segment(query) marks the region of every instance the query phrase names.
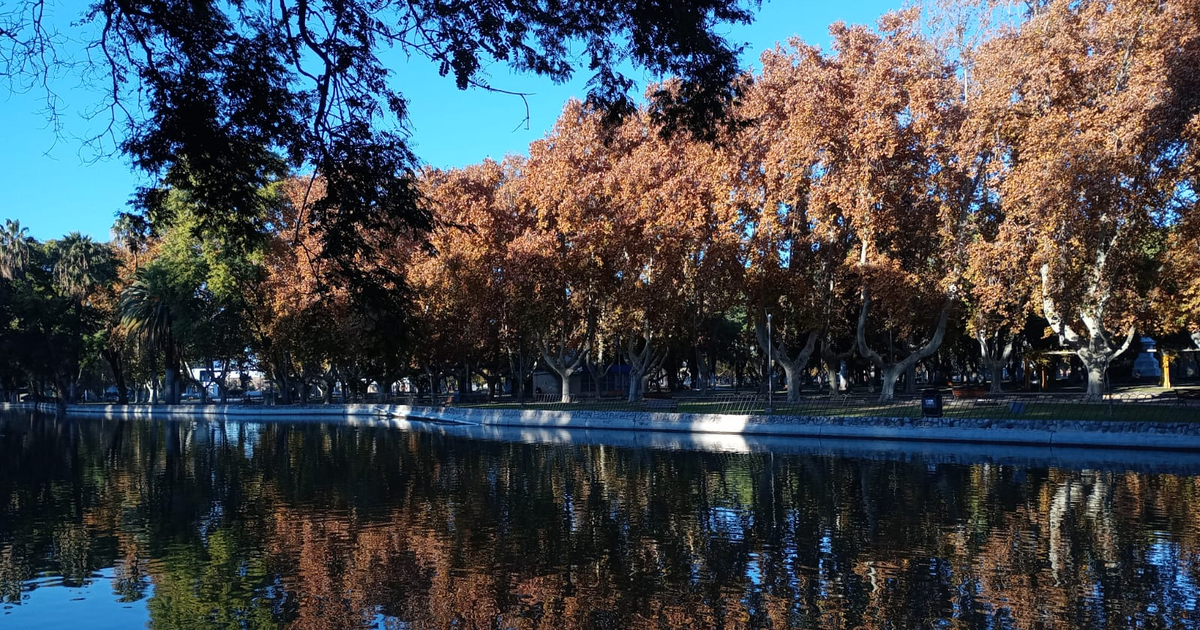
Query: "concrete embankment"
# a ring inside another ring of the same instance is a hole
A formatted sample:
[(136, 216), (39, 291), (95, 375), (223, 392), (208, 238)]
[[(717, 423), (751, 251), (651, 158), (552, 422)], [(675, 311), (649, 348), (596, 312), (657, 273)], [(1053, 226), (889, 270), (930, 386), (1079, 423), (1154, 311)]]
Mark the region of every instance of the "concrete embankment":
[(1200, 450), (1184, 451), (1177, 450), (1050, 446), (1043, 445), (972, 443), (938, 441), (820, 438), (766, 435), (521, 427), (494, 425), (475, 425), (425, 422), (411, 417), (381, 418), (356, 417), (348, 421), (352, 426), (393, 428), (459, 438), (500, 442), (573, 446), (583, 445), (713, 453), (830, 456), (883, 461), (917, 462), (927, 465), (949, 464), (966, 465), (983, 463), (1024, 467), (1043, 467), (1189, 475), (1200, 475)]
[[(1090, 447), (1180, 450), (1200, 450), (1200, 423), (1044, 420), (1001, 420), (945, 418), (813, 417), (601, 411), (474, 408), (363, 404), (339, 406), (278, 407), (230, 405), (128, 406), (104, 405), (72, 405), (66, 409), (69, 416), (113, 418), (213, 419), (221, 417), (249, 421), (277, 420), (331, 422), (370, 418), (410, 418), (454, 424), (527, 428), (670, 432), (833, 439), (860, 439), (894, 441), (920, 441), (1077, 447)], [(37, 410), (54, 413), (54, 405), (39, 404)]]
[(467, 424), (519, 427), (631, 430), (767, 436), (782, 436), (827, 439), (855, 439), (1039, 445), (1044, 446), (1200, 450), (1200, 423), (1043, 420), (1005, 420), (934, 418), (814, 417), (670, 413), (457, 408), (432, 408), (392, 406), (391, 416), (414, 417)]

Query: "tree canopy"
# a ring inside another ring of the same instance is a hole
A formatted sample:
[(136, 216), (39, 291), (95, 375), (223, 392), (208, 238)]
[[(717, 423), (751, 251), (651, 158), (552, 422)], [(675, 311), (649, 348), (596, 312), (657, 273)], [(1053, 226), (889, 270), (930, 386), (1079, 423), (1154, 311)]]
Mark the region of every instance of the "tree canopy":
[(582, 65), (591, 73), (589, 101), (616, 120), (634, 110), (628, 67), (679, 78), (679, 89), (652, 94), (653, 113), (669, 127), (710, 135), (734, 101), (739, 51), (718, 34), (720, 24), (749, 22), (753, 3), (736, 0), (587, 1), (478, 3), (423, 0), (392, 2), (286, 0), (227, 3), (208, 1), (116, 0), (91, 3), (78, 20), (85, 51), (73, 57), (46, 17), (44, 0), (21, 0), (0, 12), (0, 79), (24, 85), (43, 81), (63, 64), (79, 65), (105, 93), (109, 133), (136, 165), (164, 184), (140, 192), (137, 200), (152, 220), (165, 224), (164, 189), (182, 190), (191, 196), (199, 222), (236, 240), (263, 233), (261, 189), (291, 171), (313, 171), (325, 180), (324, 193), (307, 205), (304, 220), (323, 241), (323, 255), (343, 266), (353, 281), (371, 280), (351, 272), (353, 258), (373, 253), (370, 240), (359, 237), (363, 229), (426, 231), (432, 219), (413, 184), (418, 161), (410, 150), (405, 129), (406, 97), (392, 64), (403, 55), (427, 58), (461, 87), (491, 89), (483, 69), (492, 62), (564, 82)]
[[(202, 33), (159, 6), (101, 5), (90, 19), (116, 19), (139, 89), (181, 100), (149, 105), (126, 147), (166, 178), (143, 196), (149, 214), (119, 216), (112, 246), (120, 273), (94, 274), (89, 246), (77, 237), (37, 244), (11, 221), (0, 234), (0, 270), (13, 322), (7, 344), (30, 340), (23, 299), (47, 295), (65, 317), (95, 303), (103, 316), (58, 332), (97, 331), (108, 363), (141, 375), (179, 373), (188, 361), (255, 363), (288, 400), (401, 382), (434, 396), (452, 379), (461, 393), (482, 381), (490, 394), (524, 391), (534, 368), (556, 375), (565, 401), (586, 369), (587, 391), (640, 397), (650, 380), (705, 390), (718, 370), (767, 387), (780, 367), (792, 401), (817, 372), (831, 390), (848, 378), (892, 398), (896, 390), (984, 371), (997, 392), (1006, 373), (1015, 386), (1052, 352), (1074, 355), (1088, 397), (1103, 395), (1111, 368), (1143, 333), (1200, 341), (1197, 188), (1200, 177), (1200, 15), (1193, 2), (1125, 0), (1115, 3), (1043, 2), (1000, 20), (979, 18), (948, 47), (925, 27), (932, 22), (914, 8), (887, 15), (874, 27), (834, 24), (829, 51), (795, 40), (762, 54), (760, 70), (722, 77), (722, 121), (683, 135), (668, 105), (697, 104), (697, 82), (713, 69), (696, 40), (657, 57), (643, 49), (688, 32), (717, 47), (711, 28), (747, 15), (726, 4), (653, 5), (656, 18), (642, 15), (643, 4), (565, 5), (561, 14), (528, 17), (533, 5), (455, 5), (427, 15), (419, 2), (380, 8), (243, 4), (194, 19), (212, 30), (199, 53), (184, 45)], [(555, 127), (523, 156), (447, 170), (417, 167), (396, 128), (403, 109), (370, 106), (394, 88), (359, 84), (366, 75), (385, 81), (377, 46), (429, 44), (423, 50), (469, 87), (483, 54), (556, 79), (568, 71), (565, 42), (582, 37), (595, 60), (598, 94), (567, 103)], [(650, 68), (683, 74), (649, 87), (647, 103), (634, 108), (603, 89), (622, 55)], [(219, 134), (182, 125), (181, 110), (208, 107)], [(257, 53), (233, 50), (270, 32), (278, 39)], [(370, 32), (358, 48), (330, 48), (337, 38)], [(27, 373), (48, 380), (51, 373), (31, 360)], [(246, 72), (256, 54), (277, 64)], [(972, 11), (995, 11), (991, 3), (970, 3)]]

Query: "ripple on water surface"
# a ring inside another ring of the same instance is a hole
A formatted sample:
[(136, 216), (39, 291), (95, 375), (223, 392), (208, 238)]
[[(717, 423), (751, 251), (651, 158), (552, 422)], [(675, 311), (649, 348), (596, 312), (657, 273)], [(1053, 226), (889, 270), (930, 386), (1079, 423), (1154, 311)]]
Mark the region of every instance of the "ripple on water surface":
[(591, 444), (534, 444), (470, 439), (427, 432), (305, 424), (61, 420), (23, 417), (0, 421), (0, 627), (172, 627), (319, 628), (342, 627), (465, 628), (936, 627), (997, 628), (1186, 627), (1196, 624), (1200, 573), (1200, 480), (1195, 476), (1127, 471), (1116, 465), (1100, 470), (1076, 470), (1046, 465), (938, 463), (916, 454), (896, 458), (822, 454), (817, 447), (796, 455), (639, 449)]

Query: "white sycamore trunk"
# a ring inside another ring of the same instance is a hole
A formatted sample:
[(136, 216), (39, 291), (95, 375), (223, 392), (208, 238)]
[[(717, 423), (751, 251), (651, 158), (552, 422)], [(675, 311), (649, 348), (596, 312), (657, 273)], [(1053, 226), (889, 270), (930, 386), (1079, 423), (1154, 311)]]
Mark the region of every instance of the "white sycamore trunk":
[(946, 301), (941, 310), (936, 328), (930, 340), (923, 346), (911, 352), (899, 361), (889, 362), (869, 347), (866, 341), (865, 328), (871, 301), (869, 292), (865, 287), (862, 291), (862, 304), (856, 332), (856, 339), (859, 352), (879, 369), (882, 379), (880, 402), (888, 402), (894, 399), (896, 383), (901, 375), (906, 373), (918, 363), (932, 355), (940, 346), (944, 337), (950, 309), (953, 302), (953, 295), (948, 295)]
[(573, 358), (568, 358), (567, 351), (567, 343), (564, 337), (559, 340), (557, 352), (553, 352), (549, 345), (544, 338), (539, 339), (543, 359), (547, 366), (559, 376), (561, 384), (560, 403), (571, 403), (570, 386), (570, 377), (575, 371), (586, 359), (591, 347), (591, 340), (586, 341)]
[(1002, 393), (1003, 370), (1010, 360), (1014, 346), (1015, 336), (1011, 335), (990, 337), (982, 332), (977, 330), (976, 338), (980, 346), (982, 362), (989, 371), (990, 381), (990, 393), (997, 394)]
[(770, 346), (771, 358), (784, 369), (787, 389), (787, 402), (792, 403), (799, 402), (801, 389), (800, 382), (806, 367), (815, 349), (818, 332), (814, 330), (808, 334), (805, 344), (794, 357), (784, 341), (768, 340), (768, 331), (762, 321), (756, 321), (755, 326), (757, 339), (763, 352), (767, 352)]
[[(1043, 265), (1041, 269), (1043, 292), (1043, 310), (1050, 327), (1058, 337), (1060, 345), (1072, 351), (1084, 365), (1087, 375), (1086, 401), (1100, 401), (1106, 391), (1107, 370), (1112, 361), (1128, 349), (1135, 337), (1135, 327), (1129, 326), (1124, 341), (1118, 346), (1103, 324), (1104, 309), (1109, 296), (1100, 289), (1100, 282), (1094, 281), (1088, 292), (1095, 300), (1095, 304), (1079, 314), (1078, 318), (1083, 323), (1086, 334), (1082, 335), (1067, 322), (1056, 306), (1049, 290), (1049, 265)], [(1103, 255), (1098, 255), (1097, 270), (1103, 267)]]

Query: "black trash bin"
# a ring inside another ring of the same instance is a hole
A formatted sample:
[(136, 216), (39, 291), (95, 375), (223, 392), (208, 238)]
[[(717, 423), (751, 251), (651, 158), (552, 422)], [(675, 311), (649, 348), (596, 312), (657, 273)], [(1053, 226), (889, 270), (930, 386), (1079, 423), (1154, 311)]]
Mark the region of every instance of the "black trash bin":
[(922, 417), (943, 417), (943, 401), (941, 391), (931, 388), (923, 390), (921, 401)]

